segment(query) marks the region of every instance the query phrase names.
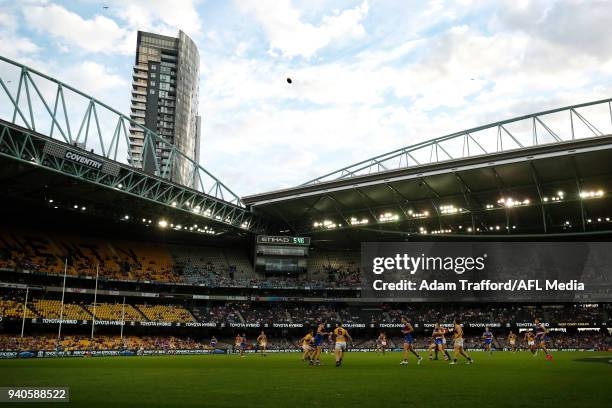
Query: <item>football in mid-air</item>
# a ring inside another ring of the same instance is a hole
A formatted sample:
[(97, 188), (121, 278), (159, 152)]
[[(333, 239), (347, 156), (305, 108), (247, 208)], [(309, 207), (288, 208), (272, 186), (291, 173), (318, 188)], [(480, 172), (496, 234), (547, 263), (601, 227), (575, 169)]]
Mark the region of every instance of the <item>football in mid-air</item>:
[(287, 83), (291, 84), (292, 83), (292, 79), (289, 77), (286, 78)]

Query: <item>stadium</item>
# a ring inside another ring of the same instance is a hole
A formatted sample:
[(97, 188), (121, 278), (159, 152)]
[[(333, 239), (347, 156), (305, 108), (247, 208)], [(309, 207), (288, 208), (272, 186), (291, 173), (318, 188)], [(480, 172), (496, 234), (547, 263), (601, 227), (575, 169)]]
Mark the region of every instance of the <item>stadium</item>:
[[(609, 390), (612, 326), (610, 266), (605, 257), (581, 275), (593, 291), (559, 299), (494, 299), (414, 296), (376, 298), (366, 288), (362, 250), (364, 243), (504, 245), (594, 243), (607, 247), (612, 234), (612, 99), (594, 101), (500, 121), (439, 137), (361, 161), (292, 188), (240, 197), (211, 173), (157, 133), (68, 84), (4, 57), (0, 57), (0, 176), (3, 220), (0, 235), (0, 387), (69, 387), (72, 406), (300, 406), (340, 401), (337, 406), (405, 405), (431, 398), (436, 389), (458, 398), (451, 403), (458, 407), (495, 400), (497, 406), (605, 406), (611, 403)], [(320, 368), (301, 361), (304, 335), (321, 324), (327, 334), (342, 326), (353, 338), (341, 367), (334, 367), (333, 340), (324, 338)], [(431, 356), (432, 329), (441, 326), (450, 344), (455, 320), (464, 328), (464, 348), (476, 363), (449, 368), (442, 353)], [(534, 329), (536, 320), (544, 322), (552, 362), (530, 352), (522, 336)], [(406, 367), (401, 366), (406, 316), (413, 327), (414, 349), (424, 358), (422, 364), (410, 354)], [(182, 183), (171, 180), (168, 164), (149, 152), (163, 150), (169, 159), (187, 163), (188, 172)], [(144, 135), (144, 166), (134, 165), (129, 128), (139, 128)], [(483, 333), (493, 331), (492, 355), (483, 351)], [(540, 265), (538, 251), (523, 254), (527, 264)], [(264, 331), (267, 337), (265, 354), (256, 338)], [(379, 333), (386, 333), (385, 354), (380, 349)], [(518, 336), (518, 346), (508, 338), (511, 331)]]

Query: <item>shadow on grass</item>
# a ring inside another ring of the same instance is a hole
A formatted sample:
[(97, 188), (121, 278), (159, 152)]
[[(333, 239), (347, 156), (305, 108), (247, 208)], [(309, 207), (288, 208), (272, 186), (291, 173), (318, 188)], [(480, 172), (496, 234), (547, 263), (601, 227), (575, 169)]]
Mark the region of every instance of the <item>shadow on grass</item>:
[(575, 359), (572, 361), (587, 363), (600, 363), (611, 364), (612, 366), (612, 354), (611, 356), (607, 356), (587, 357), (583, 358)]

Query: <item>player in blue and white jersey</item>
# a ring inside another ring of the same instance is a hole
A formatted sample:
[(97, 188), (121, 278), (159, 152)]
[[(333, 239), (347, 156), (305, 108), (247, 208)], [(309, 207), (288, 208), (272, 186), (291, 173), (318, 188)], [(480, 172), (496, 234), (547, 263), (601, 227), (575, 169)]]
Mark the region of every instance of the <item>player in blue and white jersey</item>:
[(401, 321), (404, 326), (402, 329), (403, 338), (403, 361), (399, 364), (404, 365), (408, 364), (408, 357), (409, 353), (414, 354), (417, 358), (417, 364), (420, 364), (423, 358), (417, 354), (413, 347), (414, 343), (413, 333), (414, 329), (405, 316), (402, 316)]
[(547, 330), (543, 323), (541, 323), (539, 319), (535, 319), (534, 323), (536, 328), (535, 331), (536, 355), (540, 348), (545, 352), (547, 360), (552, 360), (552, 356), (549, 352), (547, 348), (545, 343), (546, 339)]
[(325, 324), (319, 324), (313, 340), (314, 348), (315, 346), (313, 358), (315, 365), (320, 365), (320, 357), (322, 350), (322, 345), (325, 339), (325, 336), (329, 335), (329, 333), (325, 331)]
[(493, 337), (494, 337), (492, 332), (488, 326), (485, 327), (485, 331), (482, 336), (484, 340), (484, 350), (489, 352), (490, 355), (492, 355), (492, 347)]

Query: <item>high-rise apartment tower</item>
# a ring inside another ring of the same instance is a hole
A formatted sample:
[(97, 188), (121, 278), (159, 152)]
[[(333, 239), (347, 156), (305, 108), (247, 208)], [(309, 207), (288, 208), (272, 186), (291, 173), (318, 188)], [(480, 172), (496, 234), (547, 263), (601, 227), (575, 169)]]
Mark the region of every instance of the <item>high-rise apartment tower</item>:
[[(199, 163), (200, 137), (200, 119), (198, 115), (199, 55), (196, 45), (186, 34), (179, 30), (177, 38), (139, 31), (137, 37), (137, 44), (132, 87), (131, 118), (136, 122), (157, 133), (168, 142), (175, 145), (187, 157)], [(153, 146), (145, 146), (145, 135), (141, 128), (132, 125), (130, 129), (130, 142), (132, 153), (132, 165), (150, 173), (162, 174), (164, 169), (169, 169), (168, 178), (175, 182), (190, 186), (194, 183), (193, 166), (185, 157), (171, 157), (169, 149), (161, 143), (157, 143)], [(158, 159), (156, 165), (155, 155)]]

